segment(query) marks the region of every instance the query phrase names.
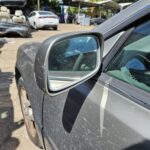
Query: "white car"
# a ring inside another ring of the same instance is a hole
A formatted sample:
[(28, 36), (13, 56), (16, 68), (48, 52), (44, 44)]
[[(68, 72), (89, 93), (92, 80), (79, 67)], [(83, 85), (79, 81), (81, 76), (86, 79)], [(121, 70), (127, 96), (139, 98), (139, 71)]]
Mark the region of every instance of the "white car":
[(57, 15), (52, 12), (48, 11), (35, 11), (31, 12), (28, 18), (30, 24), (34, 29), (45, 28), (54, 28), (52, 29), (57, 30), (59, 22), (59, 19)]

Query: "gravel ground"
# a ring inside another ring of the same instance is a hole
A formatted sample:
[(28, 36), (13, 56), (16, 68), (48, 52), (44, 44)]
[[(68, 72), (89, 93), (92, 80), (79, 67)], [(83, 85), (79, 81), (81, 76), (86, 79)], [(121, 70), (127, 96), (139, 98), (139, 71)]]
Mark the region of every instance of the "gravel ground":
[(18, 47), (24, 43), (28, 42), (37, 41), (42, 41), (49, 37), (60, 33), (77, 31), (84, 30), (89, 30), (93, 28), (93, 27), (75, 25), (71, 25), (61, 24), (59, 27), (58, 31), (48, 30), (43, 30), (37, 31), (32, 33), (32, 38), (22, 38), (18, 37), (12, 38), (8, 38), (9, 43), (0, 49), (1, 50), (0, 57), (0, 150), (28, 150), (26, 149), (33, 150), (39, 150), (39, 148), (38, 148), (31, 143), (26, 132), (25, 126), (24, 125), (23, 118), (21, 113), (20, 106), (17, 93), (17, 89), (15, 83), (14, 75), (15, 71), (14, 71), (16, 59), (16, 56)]

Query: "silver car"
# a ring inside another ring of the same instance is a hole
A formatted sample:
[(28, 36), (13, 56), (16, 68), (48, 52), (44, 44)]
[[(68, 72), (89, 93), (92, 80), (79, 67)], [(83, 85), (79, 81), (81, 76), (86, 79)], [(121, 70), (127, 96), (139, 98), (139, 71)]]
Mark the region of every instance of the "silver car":
[(16, 79), (22, 110), (24, 117), (27, 130), (30, 138), (35, 144), (45, 149), (77, 150), (150, 150), (150, 60), (150, 0), (141, 0), (121, 12), (91, 31), (68, 33), (55, 36), (49, 38), (42, 43), (32, 43), (26, 44), (20, 47), (18, 52), (16, 66)]

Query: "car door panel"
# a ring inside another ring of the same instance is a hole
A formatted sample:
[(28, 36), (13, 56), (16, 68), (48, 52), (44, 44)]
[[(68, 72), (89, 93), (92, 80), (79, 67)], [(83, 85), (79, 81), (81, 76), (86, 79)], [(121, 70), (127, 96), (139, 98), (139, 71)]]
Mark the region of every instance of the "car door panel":
[[(67, 92), (56, 97), (58, 98), (53, 97), (45, 96), (44, 105), (44, 114), (43, 112), (44, 124), (44, 135), (48, 140), (46, 147), (51, 146), (48, 144), (52, 143), (53, 147), (57, 147), (57, 149), (103, 149), (107, 150), (111, 149), (113, 150), (126, 149), (132, 146), (135, 147), (139, 144), (143, 147), (147, 144), (146, 140), (150, 138), (149, 132), (147, 132), (150, 124), (149, 119), (149, 110), (132, 101), (132, 100), (115, 91), (114, 89), (109, 87), (111, 84), (111, 77), (109, 78), (102, 75), (97, 82), (92, 79)], [(102, 107), (102, 101), (104, 93), (104, 87), (108, 87), (108, 95), (106, 100), (106, 104), (104, 108)], [(103, 110), (104, 109), (104, 115), (101, 115)], [(108, 86), (108, 81), (110, 82)], [(147, 147), (149, 148), (149, 144)]]
[[(44, 130), (44, 135), (48, 138), (49, 142), (53, 140), (58, 149), (72, 149), (70, 148), (79, 149), (85, 149), (89, 147), (89, 149), (99, 149), (101, 143), (98, 142), (100, 137), (99, 130), (99, 120), (100, 122), (99, 113), (99, 101), (101, 94), (102, 89), (100, 92), (95, 80), (89, 80), (89, 81), (83, 84), (78, 86), (70, 91), (60, 95), (56, 97), (58, 98), (52, 97), (51, 96), (51, 101), (49, 96), (45, 96), (44, 105), (45, 110), (43, 114), (44, 122), (44, 127), (43, 132)], [(98, 98), (94, 98), (96, 93), (96, 97)], [(48, 109), (50, 111), (45, 111)], [(93, 89), (95, 90), (90, 90)]]
[(32, 26), (34, 25), (36, 13), (34, 11), (33, 14), (32, 12), (28, 18), (29, 22)]
[[(124, 84), (118, 80), (118, 84), (115, 88), (114, 83), (114, 78), (103, 73), (97, 78), (93, 77), (87, 81), (67, 92), (58, 95), (53, 97), (47, 94), (45, 94), (43, 109), (43, 130), (45, 142), (46, 149), (50, 148), (50, 142), (54, 149), (69, 150), (71, 149), (76, 150), (88, 149), (97, 150), (101, 149), (104, 150), (118, 150), (123, 149), (128, 150), (143, 149), (150, 150), (150, 141), (149, 125), (150, 127), (149, 114), (150, 112), (148, 108), (146, 103), (140, 102), (143, 100), (139, 95), (137, 88), (132, 85), (127, 86), (132, 87), (124, 91)], [(106, 33), (102, 31), (105, 35), (109, 37), (110, 32)], [(149, 95), (142, 95), (147, 99), (149, 99)], [(108, 63), (112, 63), (111, 58)], [(103, 64), (103, 66), (107, 66), (109, 64)], [(131, 88), (133, 91), (128, 92)], [(114, 29), (118, 31), (116, 27)]]
[(109, 149), (108, 145), (114, 150), (134, 148), (146, 149), (146, 150), (150, 149), (150, 142), (148, 145), (147, 142), (150, 139), (149, 126), (150, 125), (149, 118), (150, 111), (146, 108), (141, 106), (140, 104), (136, 103), (132, 100), (134, 98), (129, 98), (129, 96), (127, 93), (123, 93), (119, 90), (121, 89), (116, 89), (111, 86), (111, 82), (113, 82), (113, 80), (108, 84), (109, 89), (106, 108), (105, 109), (104, 119), (103, 126), (103, 130), (102, 139), (104, 140), (105, 144), (103, 148), (104, 149)]
[(30, 17), (28, 18), (30, 25), (33, 25), (33, 22), (32, 17)]

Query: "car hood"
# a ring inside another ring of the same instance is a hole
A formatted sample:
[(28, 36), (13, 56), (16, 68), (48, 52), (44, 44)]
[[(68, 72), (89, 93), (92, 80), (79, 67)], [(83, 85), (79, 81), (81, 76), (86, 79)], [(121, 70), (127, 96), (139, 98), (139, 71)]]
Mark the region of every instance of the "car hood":
[(17, 34), (23, 37), (26, 37), (30, 35), (31, 30), (30, 29), (29, 27), (30, 26), (17, 24), (9, 23), (0, 22), (0, 35), (13, 34), (11, 33)]
[(26, 5), (27, 1), (28, 0), (0, 0), (0, 5), (3, 5), (9, 7), (24, 7)]

